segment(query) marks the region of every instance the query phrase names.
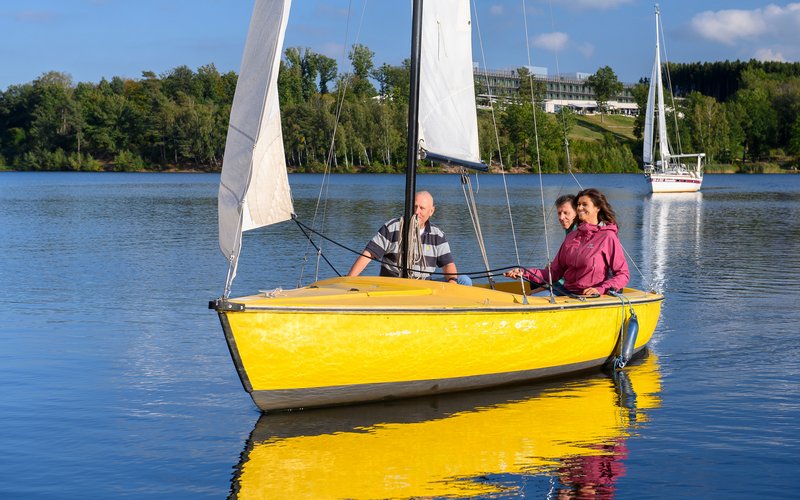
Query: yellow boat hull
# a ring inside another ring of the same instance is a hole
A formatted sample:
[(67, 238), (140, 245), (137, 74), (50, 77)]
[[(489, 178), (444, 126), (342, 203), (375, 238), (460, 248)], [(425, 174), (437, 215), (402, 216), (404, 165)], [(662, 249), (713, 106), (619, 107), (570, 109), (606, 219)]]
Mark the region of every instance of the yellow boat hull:
[[(307, 287), (215, 302), (241, 381), (259, 408), (265, 411), (335, 405), (467, 390), (548, 377), (599, 367), (616, 353), (621, 328), (629, 313), (619, 299), (607, 296), (583, 300), (559, 296), (552, 304), (548, 297), (527, 297), (527, 304), (518, 283), (503, 283), (495, 290), (480, 286), (468, 287), (439, 282), (376, 277), (345, 277), (319, 281)], [(631, 301), (639, 322), (636, 351), (645, 346), (656, 328), (663, 296), (627, 288), (623, 293)]]

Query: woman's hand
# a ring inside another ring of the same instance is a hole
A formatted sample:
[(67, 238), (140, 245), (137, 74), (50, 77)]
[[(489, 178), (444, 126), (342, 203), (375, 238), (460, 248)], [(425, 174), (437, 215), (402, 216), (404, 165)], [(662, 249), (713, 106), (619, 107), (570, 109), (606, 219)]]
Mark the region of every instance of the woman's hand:
[(519, 279), (523, 274), (523, 270), (519, 268), (516, 268), (511, 270), (504, 272), (504, 276), (505, 276), (512, 279)]
[(599, 291), (595, 288), (594, 287), (590, 287), (583, 290), (582, 295), (592, 296), (596, 295), (600, 295)]

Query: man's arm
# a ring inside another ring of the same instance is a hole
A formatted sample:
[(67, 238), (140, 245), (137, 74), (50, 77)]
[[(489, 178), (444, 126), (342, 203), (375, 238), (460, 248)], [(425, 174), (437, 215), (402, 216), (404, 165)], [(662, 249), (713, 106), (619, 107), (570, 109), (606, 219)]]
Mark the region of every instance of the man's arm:
[(457, 268), (454, 262), (452, 262), (447, 264), (442, 267), (442, 271), (445, 273), (445, 277), (446, 281), (457, 281)]
[(364, 251), (356, 260), (347, 274), (347, 276), (359, 276), (360, 274), (372, 260), (373, 256), (368, 250), (364, 250)]

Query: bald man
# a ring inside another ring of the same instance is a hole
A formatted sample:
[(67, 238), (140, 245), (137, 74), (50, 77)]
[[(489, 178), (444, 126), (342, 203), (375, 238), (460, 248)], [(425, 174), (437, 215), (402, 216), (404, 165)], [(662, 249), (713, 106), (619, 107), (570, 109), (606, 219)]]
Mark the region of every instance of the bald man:
[[(446, 281), (467, 285), (472, 285), (469, 276), (459, 276), (448, 243), (444, 234), (439, 228), (431, 224), (429, 220), (435, 211), (432, 195), (426, 191), (418, 191), (415, 196), (414, 212), (417, 217), (419, 233), (423, 251), (423, 263), (412, 263), (410, 277), (418, 279), (428, 279), (437, 268), (441, 268), (445, 276)], [(349, 271), (347, 276), (359, 276), (372, 259), (382, 262), (380, 276), (400, 277), (399, 267), (401, 224), (401, 218), (395, 218), (385, 223), (356, 260)]]

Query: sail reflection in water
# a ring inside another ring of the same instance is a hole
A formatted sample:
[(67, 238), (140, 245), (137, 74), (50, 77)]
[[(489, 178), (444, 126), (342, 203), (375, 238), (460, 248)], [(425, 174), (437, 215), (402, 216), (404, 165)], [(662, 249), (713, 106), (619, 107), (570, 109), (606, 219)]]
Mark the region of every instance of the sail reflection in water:
[(643, 212), (643, 252), (644, 274), (651, 279), (651, 290), (662, 294), (667, 288), (667, 270), (679, 266), (680, 262), (669, 262), (670, 257), (679, 259), (684, 262), (700, 258), (700, 242), (702, 223), (702, 207), (703, 195), (700, 191), (691, 193), (662, 193), (652, 194), (645, 198)]
[(458, 497), (527, 491), (535, 478), (551, 479), (552, 487), (577, 493), (584, 490), (612, 492), (617, 478), (623, 474), (627, 440), (648, 417), (647, 410), (660, 406), (660, 376), (656, 355), (646, 352), (644, 359), (636, 360), (616, 381), (604, 375), (527, 386), (386, 403), (261, 416), (251, 434), (234, 477), (231, 495), (237, 498), (307, 497), (318, 498), (365, 498), (451, 496)]

